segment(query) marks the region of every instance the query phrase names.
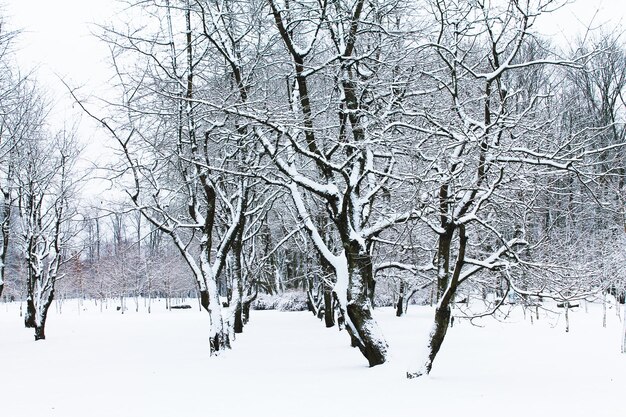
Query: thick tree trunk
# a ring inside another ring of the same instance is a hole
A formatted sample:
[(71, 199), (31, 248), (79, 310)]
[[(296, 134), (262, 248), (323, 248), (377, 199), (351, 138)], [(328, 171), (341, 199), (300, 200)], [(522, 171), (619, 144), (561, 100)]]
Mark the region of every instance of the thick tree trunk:
[(234, 316), (234, 331), (236, 334), (244, 332), (243, 331), (244, 322), (243, 319), (243, 312), (242, 303), (238, 302), (236, 306), (236, 308)]
[(4, 283), (0, 283), (0, 298), (2, 295), (4, 287)]
[(248, 294), (245, 298), (242, 303), (242, 317), (243, 323), (244, 325), (248, 323), (249, 322), (251, 305), (257, 297), (258, 293), (256, 290), (254, 295), (250, 294), (250, 289), (247, 290)]
[(35, 326), (35, 340), (44, 340), (45, 338), (45, 322), (44, 324), (39, 326)]
[(214, 333), (212, 337), (209, 338), (210, 351), (211, 355), (215, 355), (220, 353), (225, 350), (231, 348), (230, 343), (230, 339), (227, 333), (223, 332), (218, 332)]
[[(210, 347), (210, 355), (215, 355), (226, 349), (230, 349), (230, 339), (221, 314), (221, 305), (219, 305), (219, 299), (216, 294), (212, 296), (210, 290), (200, 290), (200, 302), (203, 308), (209, 313), (210, 321), (209, 343)], [(216, 285), (213, 283), (213, 291), (217, 291)]]
[(357, 248), (358, 243), (354, 241), (352, 245), (355, 250), (347, 256), (348, 264), (348, 280), (346, 313), (349, 320), (345, 325), (351, 335), (352, 341), (365, 357), (371, 367), (385, 363), (387, 359), (388, 346), (381, 331), (372, 315), (371, 299), (369, 286), (372, 282), (371, 277), (373, 273), (371, 259), (368, 253), (359, 252)]
[(376, 280), (374, 279), (374, 275), (375, 274), (371, 273), (368, 278), (368, 296), (370, 303), (371, 309), (375, 308), (375, 294)]
[(47, 308), (45, 308), (45, 312), (42, 312), (36, 321), (37, 322), (35, 326), (35, 334), (34, 336), (36, 341), (39, 340), (44, 340), (45, 338), (45, 328), (47, 317)]
[(35, 328), (36, 326), (35, 320), (36, 316), (36, 311), (34, 303), (32, 296), (29, 296), (26, 301), (26, 310), (24, 318), (25, 322), (25, 327), (28, 328)]
[(354, 336), (358, 344), (357, 346), (368, 361), (370, 367), (386, 363), (388, 346), (376, 322), (372, 317), (369, 299), (366, 301), (348, 302), (347, 313), (357, 333)]
[(231, 348), (230, 341), (229, 332), (224, 323), (220, 314), (214, 310), (210, 312), (211, 320), (211, 330), (209, 340), (210, 351), (210, 355), (217, 355), (223, 351)]
[(207, 279), (207, 290), (202, 292), (201, 293), (201, 298), (207, 302), (206, 308), (209, 314), (210, 320), (209, 342), (210, 348), (210, 355), (216, 355), (227, 349), (231, 349), (228, 325), (225, 322), (222, 315), (222, 309), (217, 290), (216, 277), (212, 279)]
[(314, 316), (316, 316), (317, 318), (318, 313), (318, 309), (317, 309), (314, 297), (311, 290), (311, 286), (310, 282), (306, 285), (308, 285), (307, 292), (306, 290), (307, 298), (307, 307), (308, 311), (312, 312)]
[(47, 315), (54, 298), (54, 288), (48, 292), (47, 297), (40, 297), (40, 299), (43, 304), (39, 305), (35, 305), (34, 325), (35, 333), (35, 340), (45, 340), (45, 328), (47, 319)]
[[(448, 284), (441, 296), (435, 312), (434, 324), (431, 331), (427, 348), (428, 354), (422, 366), (416, 372), (407, 372), (407, 378), (416, 378), (420, 376), (429, 374), (432, 368), (432, 364), (440, 349), (445, 338), (451, 319), (451, 306), (457, 291), (461, 272), (464, 262), (467, 239), (464, 226), (459, 226), (459, 250), (452, 275), (450, 278), (449, 263), (449, 253), (439, 253), (439, 261), (444, 263), (439, 265), (439, 279), (444, 278)], [(443, 247), (450, 251), (452, 234), (446, 234), (439, 237), (450, 241), (444, 243)], [(439, 286), (441, 289), (441, 282)]]
[(400, 295), (397, 302), (396, 309), (396, 316), (399, 317), (403, 316), (404, 310), (403, 305), (404, 303), (404, 299), (402, 294), (400, 294)]
[(200, 293), (200, 303), (203, 308), (208, 312), (210, 311), (209, 308), (209, 295), (207, 290), (201, 290)]
[(447, 332), (450, 323), (451, 311), (449, 303), (445, 302), (440, 305), (436, 310), (435, 315), (435, 320), (430, 335), (430, 339), (428, 347), (428, 354), (424, 363), (420, 369), (415, 372), (407, 372), (407, 378), (415, 378), (420, 376), (430, 374), (434, 360), (440, 349)]
[(209, 345), (210, 347), (210, 355), (217, 355), (223, 351), (231, 348), (229, 334), (229, 330), (222, 317), (220, 306), (219, 305), (209, 309), (209, 314), (211, 322), (210, 329)]
[(242, 317), (244, 325), (248, 323), (250, 318), (250, 310), (252, 302), (252, 300), (248, 301), (243, 302), (242, 310)]
[(450, 258), (451, 246), (454, 233), (454, 226), (444, 224), (443, 226), (446, 231), (439, 236), (437, 259), (438, 266), (437, 277), (437, 296), (436, 300), (439, 301), (442, 297), (449, 285), (450, 269)]

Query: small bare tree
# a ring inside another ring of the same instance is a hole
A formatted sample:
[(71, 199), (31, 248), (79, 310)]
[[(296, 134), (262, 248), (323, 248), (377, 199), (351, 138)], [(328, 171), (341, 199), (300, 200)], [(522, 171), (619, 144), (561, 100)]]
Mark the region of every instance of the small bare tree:
[(63, 132), (52, 138), (48, 137), (45, 132), (40, 131), (20, 148), (21, 163), (16, 178), (18, 189), (19, 227), (23, 245), (28, 274), (27, 281), (27, 307), (25, 317), (25, 325), (35, 329), (35, 340), (45, 339), (45, 327), (48, 310), (53, 300), (56, 281), (60, 279), (59, 270), (62, 264), (70, 259), (69, 243), (76, 233), (71, 222), (77, 215), (73, 199), (75, 195), (75, 179), (72, 172), (78, 153), (75, 145), (73, 133)]

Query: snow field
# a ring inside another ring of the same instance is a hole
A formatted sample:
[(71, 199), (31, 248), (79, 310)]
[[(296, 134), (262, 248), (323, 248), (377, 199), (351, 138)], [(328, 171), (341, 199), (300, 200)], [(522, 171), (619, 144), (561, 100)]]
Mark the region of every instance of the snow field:
[(377, 309), (375, 313), (394, 355), (388, 364), (370, 369), (358, 351), (350, 348), (347, 333), (326, 328), (308, 312), (252, 311), (251, 322), (233, 344), (233, 350), (213, 359), (208, 357), (208, 315), (197, 310), (166, 311), (163, 305), (153, 305), (152, 313), (128, 311), (123, 315), (111, 308), (102, 313), (91, 303), (77, 315), (76, 303), (66, 302), (61, 315), (51, 307), (45, 341), (34, 342), (32, 329), (23, 329), (18, 304), (0, 305), (0, 417), (91, 416), (123, 417), (198, 416), (216, 417), (255, 416), (427, 416), (434, 413), (441, 416), (568, 416), (619, 417), (626, 415), (626, 355), (619, 354), (621, 322), (613, 309), (609, 310), (606, 329), (602, 327), (602, 306), (590, 305), (588, 314), (582, 307), (571, 312), (571, 333), (565, 334), (563, 317), (542, 315), (532, 326), (517, 307), (503, 323), (490, 318), (477, 321), (482, 327), (473, 326), (467, 320), (455, 320), (429, 377), (406, 381), (405, 370), (418, 363), (433, 316), (431, 308), (411, 306), (407, 317), (396, 318), (391, 309)]

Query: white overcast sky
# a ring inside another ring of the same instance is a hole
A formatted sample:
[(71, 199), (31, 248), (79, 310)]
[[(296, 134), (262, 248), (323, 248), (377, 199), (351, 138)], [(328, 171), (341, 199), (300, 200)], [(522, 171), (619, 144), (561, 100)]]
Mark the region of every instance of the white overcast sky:
[(103, 84), (107, 73), (107, 46), (93, 37), (92, 32), (98, 32), (97, 24), (103, 24), (114, 19), (115, 9), (120, 7), (114, 0), (0, 0), (5, 6), (5, 14), (10, 27), (23, 31), (19, 37), (17, 58), (21, 65), (28, 69), (35, 68), (42, 82), (49, 82), (55, 73), (79, 84), (87, 84), (92, 83)]
[[(65, 89), (59, 81), (58, 76), (63, 77), (69, 85), (80, 88), (83, 96), (88, 94), (103, 95), (111, 72), (108, 62), (108, 47), (91, 34), (99, 31), (95, 24), (104, 24), (114, 21), (116, 13), (124, 7), (117, 0), (0, 0), (1, 10), (11, 28), (23, 30), (19, 40), (17, 57), (23, 71), (35, 70), (40, 83), (44, 84), (56, 101), (54, 119), (58, 125), (69, 119), (69, 125), (80, 118), (80, 111), (72, 103)], [(538, 29), (545, 35), (571, 38), (588, 24), (594, 27), (608, 26), (623, 23), (623, 17), (626, 13), (626, 0), (578, 0), (565, 9), (558, 12), (555, 16), (544, 19)], [(87, 158), (104, 155), (102, 144), (106, 139), (102, 132), (98, 132), (94, 123), (84, 116), (81, 123), (80, 135), (87, 148)]]
[[(93, 23), (103, 24), (115, 20), (115, 13), (123, 8), (116, 0), (0, 0), (0, 4), (4, 3), (6, 16), (12, 28), (21, 28), (23, 32), (20, 38), (18, 59), (24, 68), (37, 68), (41, 82), (57, 84), (54, 74), (65, 77), (72, 85), (82, 85), (94, 89), (104, 88), (108, 75), (108, 49), (90, 33), (97, 30)], [(564, 35), (571, 37), (577, 30), (593, 22), (593, 26), (601, 26), (612, 20), (617, 23), (626, 13), (626, 0), (578, 0), (553, 17), (544, 20), (539, 28), (547, 35)], [(63, 92), (58, 86), (53, 86), (56, 91)]]
[[(16, 57), (22, 72), (27, 73), (34, 71), (36, 79), (44, 87), (54, 106), (51, 115), (51, 125), (56, 129), (77, 124), (79, 139), (85, 148), (80, 166), (86, 169), (96, 165), (101, 166), (111, 159), (111, 139), (99, 128), (97, 123), (82, 113), (79, 107), (74, 104), (59, 78), (63, 78), (71, 87), (80, 87), (80, 93), (83, 98), (89, 95), (104, 95), (109, 77), (108, 48), (92, 34), (100, 32), (95, 24), (103, 24), (114, 19), (115, 10), (119, 10), (122, 6), (114, 0), (0, 0), (5, 20), (11, 29), (21, 30), (16, 47)], [(108, 187), (108, 183), (94, 179), (98, 175), (95, 170), (90, 176), (92, 180), (87, 183), (85, 191), (86, 198), (100, 201), (100, 196)]]

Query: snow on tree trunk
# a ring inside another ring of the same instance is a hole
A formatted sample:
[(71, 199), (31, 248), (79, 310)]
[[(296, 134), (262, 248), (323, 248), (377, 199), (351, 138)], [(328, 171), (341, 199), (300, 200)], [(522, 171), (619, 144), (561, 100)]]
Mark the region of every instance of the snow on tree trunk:
[(35, 320), (36, 313), (35, 306), (33, 300), (32, 295), (29, 294), (26, 301), (26, 311), (24, 317), (25, 327), (28, 328), (34, 328), (36, 327)]
[[(427, 347), (427, 352), (425, 361), (417, 371), (411, 371), (407, 372), (407, 379), (416, 378), (430, 373), (434, 360), (438, 353), (445, 338), (451, 319), (451, 303), (453, 302), (458, 286), (461, 281), (461, 273), (464, 263), (466, 246), (468, 240), (465, 230), (463, 225), (459, 227), (459, 234), (458, 253), (453, 272), (450, 276), (449, 259), (450, 241), (452, 237), (452, 232), (441, 236), (448, 241), (443, 243), (447, 252), (440, 253), (439, 260), (439, 289), (443, 288), (435, 312), (434, 323), (429, 336), (429, 341)], [(445, 287), (442, 286), (441, 280), (445, 281)]]
[(222, 308), (217, 287), (217, 279), (216, 272), (212, 269), (205, 251), (205, 256), (201, 259), (202, 275), (204, 280), (205, 290), (201, 290), (201, 294), (203, 301), (203, 305), (209, 314), (210, 320), (209, 341), (210, 351), (210, 355), (217, 355), (223, 351), (230, 348), (230, 333), (227, 324), (224, 320), (222, 313)]
[(228, 329), (223, 319), (221, 312), (221, 308), (219, 306), (216, 308), (211, 308), (209, 312), (210, 320), (209, 342), (211, 355), (216, 355), (227, 349), (231, 349), (230, 342), (230, 338)]
[(385, 363), (387, 360), (388, 346), (377, 323), (372, 316), (371, 311), (371, 306), (369, 300), (364, 301), (360, 295), (356, 300), (349, 301), (347, 308), (347, 313), (353, 326), (352, 328), (349, 327), (358, 342), (357, 346), (361, 352), (366, 358), (371, 367)]
[(35, 340), (45, 340), (45, 327), (49, 308), (53, 300), (54, 296), (54, 291), (52, 290), (48, 292), (48, 293), (38, 304), (36, 307), (35, 322)]
[(208, 312), (210, 320), (209, 336), (210, 356), (217, 355), (226, 349), (230, 349), (230, 340), (228, 327), (223, 319), (219, 297), (217, 291), (217, 284), (213, 281), (207, 283), (209, 289), (200, 291), (202, 307)]
[(352, 339), (352, 345), (358, 347), (367, 360), (371, 367), (385, 363), (388, 355), (388, 346), (380, 329), (371, 312), (372, 308), (367, 286), (367, 276), (372, 273), (372, 269), (370, 256), (366, 253), (361, 252), (347, 257), (344, 253), (341, 257), (344, 261), (344, 267), (337, 269), (337, 282), (335, 286), (335, 292), (346, 321), (346, 327)]
[(345, 320), (345, 326), (351, 338), (352, 346), (358, 347), (368, 361), (370, 366), (375, 366), (386, 362), (388, 346), (371, 312), (372, 308), (370, 295), (373, 274), (371, 256), (367, 250), (364, 240), (353, 229), (351, 234), (346, 230), (351, 230), (349, 224), (345, 223), (345, 219), (340, 220), (344, 222), (341, 226), (344, 250), (338, 255), (332, 253), (321, 236), (317, 227), (311, 220), (297, 185), (291, 184), (289, 188), (300, 217), (308, 231), (318, 251), (325, 259), (335, 272), (336, 280), (333, 291), (338, 302), (340, 315), (339, 323), (341, 329), (341, 321)]
[[(25, 317), (25, 325), (29, 328), (34, 328), (35, 332), (35, 340), (41, 340), (45, 339), (45, 327), (48, 311), (54, 299), (54, 291), (60, 259), (60, 255), (56, 250), (44, 256), (35, 251), (30, 253), (29, 264), (29, 278), (27, 282), (27, 289), (28, 293), (27, 304), (27, 311)], [(43, 248), (46, 246), (41, 245), (30, 245), (31, 248)], [(49, 257), (53, 260), (48, 263), (42, 262)]]
[(426, 359), (420, 368), (416, 371), (407, 372), (407, 378), (416, 378), (423, 375), (428, 375), (431, 371), (434, 360), (440, 349), (445, 338), (450, 321), (451, 315), (451, 310), (448, 302), (440, 302), (435, 313), (435, 320), (429, 336), (429, 342), (427, 348)]
[(411, 379), (424, 375), (428, 375), (431, 371), (434, 360), (440, 349), (450, 324), (451, 313), (450, 302), (454, 297), (456, 289), (456, 282), (454, 276), (458, 278), (458, 274), (462, 265), (466, 239), (464, 236), (464, 229), (461, 227), (462, 235), (459, 245), (459, 255), (457, 261), (456, 270), (450, 283), (450, 258), (451, 244), (455, 229), (454, 226), (447, 226), (446, 233), (439, 235), (438, 258), (437, 289), (437, 296), (438, 302), (435, 312), (434, 323), (429, 336), (425, 361), (418, 370), (407, 372), (407, 378)]

